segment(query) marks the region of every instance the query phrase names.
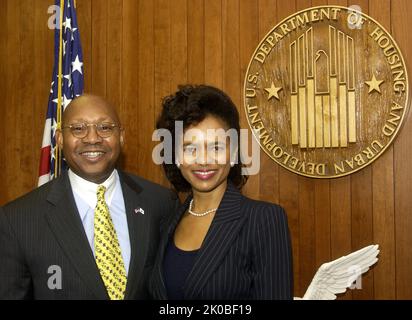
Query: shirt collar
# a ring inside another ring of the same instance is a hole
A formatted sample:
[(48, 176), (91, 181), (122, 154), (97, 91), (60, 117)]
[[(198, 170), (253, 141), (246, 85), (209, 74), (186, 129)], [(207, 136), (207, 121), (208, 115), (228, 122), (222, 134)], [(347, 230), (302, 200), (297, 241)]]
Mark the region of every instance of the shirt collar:
[(107, 205), (110, 206), (114, 193), (117, 182), (119, 179), (118, 175), (117, 170), (113, 170), (112, 174), (101, 184), (97, 184), (84, 179), (79, 176), (69, 169), (68, 174), (70, 182), (73, 192), (75, 192), (77, 196), (87, 203), (89, 207), (94, 209), (96, 205), (97, 201), (97, 189), (99, 185), (103, 185), (106, 187), (105, 198)]

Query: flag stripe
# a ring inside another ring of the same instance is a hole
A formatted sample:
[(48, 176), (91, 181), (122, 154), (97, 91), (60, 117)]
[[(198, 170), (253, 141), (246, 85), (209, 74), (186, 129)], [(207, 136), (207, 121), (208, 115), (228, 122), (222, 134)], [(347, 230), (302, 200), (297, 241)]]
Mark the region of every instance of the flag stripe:
[(43, 176), (47, 174), (49, 174), (50, 170), (50, 159), (49, 161), (51, 147), (50, 145), (41, 149), (41, 156), (39, 172), (39, 176)]
[(51, 130), (51, 120), (49, 117), (47, 120), (46, 118), (45, 124), (44, 131), (43, 135), (42, 148), (49, 146), (50, 148), (51, 142), (51, 138), (50, 134)]
[(56, 139), (55, 134), (61, 118), (61, 114), (66, 106), (76, 97), (83, 93), (84, 87), (83, 57), (75, 7), (73, 0), (56, 0), (55, 3), (59, 10), (55, 13), (58, 15), (56, 20), (58, 24), (55, 29), (54, 48), (54, 64), (51, 88), (49, 98), (40, 159), (38, 184), (39, 186), (56, 177), (66, 166), (64, 159), (60, 159), (60, 154), (57, 150)]

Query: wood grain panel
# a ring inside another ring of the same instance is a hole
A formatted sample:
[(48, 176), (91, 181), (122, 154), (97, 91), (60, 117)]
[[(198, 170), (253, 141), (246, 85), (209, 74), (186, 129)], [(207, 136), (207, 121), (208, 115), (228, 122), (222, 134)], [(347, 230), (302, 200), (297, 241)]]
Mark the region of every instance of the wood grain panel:
[[(395, 204), (396, 250), (396, 297), (399, 299), (412, 299), (412, 275), (410, 271), (412, 263), (412, 251), (409, 244), (412, 243), (412, 198), (411, 196), (412, 184), (411, 174), (412, 170), (412, 152), (411, 148), (412, 144), (412, 129), (411, 112), (409, 112), (408, 118), (394, 144), (394, 168)], [(408, 61), (408, 74), (411, 75), (412, 44), (410, 40), (409, 29), (410, 19), (412, 15), (412, 7), (410, 1), (400, 0), (394, 0), (391, 4), (391, 11), (392, 33), (404, 54), (404, 58)]]
[(223, 88), (229, 95), (237, 106), (239, 106), (241, 101), (241, 86), (240, 63), (240, 29), (239, 15), (240, 9), (239, 0), (222, 0), (222, 22), (223, 44)]
[[(352, 251), (356, 250), (371, 244), (373, 243), (373, 228), (372, 205), (372, 167), (370, 166), (354, 174), (352, 177), (351, 195), (352, 205)], [(369, 299), (373, 298), (373, 270), (370, 270), (367, 274), (362, 277), (362, 290), (353, 290), (354, 297), (365, 299)]]
[[(188, 0), (176, 0), (170, 9), (170, 19), (171, 27), (170, 34), (171, 50), (169, 60), (170, 68), (171, 72), (170, 77), (170, 91), (163, 96), (159, 98), (158, 102), (160, 103), (163, 97), (176, 91), (178, 86), (184, 84), (188, 83), (188, 45), (189, 47), (188, 38)], [(162, 177), (161, 180), (164, 185), (169, 187), (171, 186), (161, 169), (160, 173)]]
[[(14, 159), (5, 162), (5, 169), (6, 173), (4, 181), (2, 180), (3, 186), (1, 189), (6, 196), (5, 198), (10, 200), (15, 198), (30, 190), (24, 187), (25, 182), (25, 176), (20, 173), (20, 162), (21, 160), (20, 149), (27, 147), (26, 143), (20, 139), (18, 128), (22, 127), (19, 123), (17, 110), (22, 107), (20, 103), (20, 85), (19, 81), (20, 49), (20, 38), (21, 28), (19, 19), (20, 15), (20, 10), (22, 3), (9, 0), (7, 2), (7, 10), (6, 23), (9, 29), (7, 45), (1, 48), (6, 51), (7, 61), (6, 65), (7, 71), (7, 78), (6, 89), (7, 93), (6, 100), (4, 107), (6, 108), (4, 121), (5, 129), (5, 136), (0, 140), (5, 141), (13, 141), (13, 143), (5, 143), (2, 151), (7, 157), (7, 159)], [(24, 107), (30, 109), (30, 105)]]
[(208, 0), (204, 13), (205, 17), (204, 31), (205, 43), (204, 49), (205, 51), (204, 55), (205, 71), (205, 83), (220, 88), (222, 87), (223, 75), (223, 70), (222, 66), (223, 62), (222, 33), (222, 0)]
[(138, 93), (138, 107), (134, 110), (135, 122), (130, 124), (138, 127), (138, 135), (133, 137), (133, 141), (129, 141), (137, 144), (137, 154), (131, 161), (137, 161), (138, 169), (137, 174), (144, 175), (151, 180), (156, 180), (158, 169), (152, 160), (152, 143), (151, 138), (153, 130), (154, 114), (155, 110), (154, 105), (154, 45), (153, 41), (154, 37), (154, 1), (139, 0), (138, 38), (139, 46), (139, 50), (137, 56), (137, 62), (139, 66), (139, 70), (137, 82), (138, 86), (137, 95)]
[[(0, 21), (4, 22), (3, 28), (0, 29), (0, 42), (5, 45), (0, 51), (0, 61), (6, 61), (7, 55), (7, 47), (9, 35), (9, 26), (7, 22), (8, 2), (4, 0), (0, 2)], [(8, 69), (6, 63), (0, 63), (0, 94), (3, 98), (4, 103), (3, 107), (0, 107), (0, 115), (1, 119), (5, 119), (6, 115), (6, 110), (8, 109), (7, 100), (7, 83)], [(6, 181), (7, 177), (6, 164), (6, 156), (5, 152), (0, 152), (0, 181)], [(4, 191), (2, 187), (0, 190), (0, 205), (4, 203), (9, 200), (6, 193)], [(1, 142), (5, 138), (6, 132), (6, 127), (3, 122), (0, 126), (0, 132)], [(3, 146), (3, 150), (6, 148)]]
[(120, 111), (121, 120), (125, 129), (125, 142), (121, 162), (124, 169), (133, 172), (138, 172), (138, 147), (137, 138), (141, 131), (137, 125), (138, 121), (136, 113), (138, 109), (138, 79), (139, 65), (137, 60), (139, 48), (139, 36), (138, 23), (140, 10), (138, 1), (132, 0), (124, 0), (123, 5), (122, 50), (122, 99)]
[[(154, 55), (154, 94), (153, 123), (155, 123), (157, 116), (161, 111), (161, 103), (162, 97), (170, 94), (171, 90), (173, 90), (170, 85), (171, 77), (171, 67), (170, 60), (171, 50), (169, 49), (171, 46), (171, 16), (170, 12), (171, 8), (170, 1), (166, 0), (155, 0), (155, 10), (156, 14), (154, 17)], [(156, 174), (153, 178), (158, 182), (167, 182), (163, 180), (164, 176), (160, 170), (156, 170)], [(157, 144), (153, 142), (153, 146)]]
[[(352, 195), (351, 199), (352, 203), (352, 250), (356, 250), (373, 243), (373, 232), (372, 191), (372, 166), (368, 166), (368, 167), (352, 175), (351, 182), (351, 191)], [(366, 275), (362, 277), (362, 290), (353, 290), (353, 296), (356, 299), (369, 299), (373, 298), (373, 270), (370, 270)], [(365, 14), (369, 14), (369, 0), (362, 0), (360, 1), (348, 1), (348, 6), (358, 5)]]
[[(340, 178), (331, 180), (330, 190), (331, 192), (331, 231), (332, 235), (331, 240), (331, 256), (333, 260), (340, 256), (348, 254), (352, 251), (351, 208), (351, 176)], [(330, 5), (336, 5), (347, 6), (347, 0), (331, 0), (327, 2)], [(352, 299), (352, 292), (349, 291), (340, 298), (343, 299)]]
[[(254, 196), (263, 200), (279, 203), (279, 170), (278, 166), (273, 166), (273, 161), (262, 149), (260, 152), (260, 163), (261, 171), (266, 173), (255, 177), (254, 180), (250, 181), (252, 190), (257, 190)], [(259, 33), (258, 42), (280, 21), (277, 11), (278, 4), (276, 0), (259, 0)], [(259, 183), (258, 189), (254, 184), (256, 184)], [(253, 53), (253, 51), (249, 56), (250, 58)], [(256, 183), (251, 183), (255, 181), (256, 179)]]
[[(394, 191), (394, 179), (393, 175), (394, 167), (394, 150), (392, 144), (379, 159), (374, 162), (372, 166), (373, 204), (373, 226), (374, 242), (380, 245), (379, 263), (374, 269), (374, 293), (376, 299), (394, 299), (396, 295), (396, 290), (395, 285), (396, 281), (395, 252), (395, 232)], [(376, 1), (370, 1), (369, 6), (369, 14), (376, 19), (389, 31), (391, 27), (390, 0), (380, 0)]]
[[(294, 281), (295, 295), (302, 296), (306, 288), (301, 288), (300, 256), (301, 248), (299, 224), (299, 197), (298, 195), (299, 191), (298, 176), (284, 169), (279, 167), (279, 204), (286, 210), (292, 239), (294, 269)], [(277, 15), (279, 22), (296, 11), (296, 3), (292, 1), (287, 2), (281, 2), (277, 8)]]
[[(188, 83), (207, 83), (225, 89), (239, 108), (242, 128), (248, 128), (242, 100), (243, 81), (251, 55), (264, 35), (280, 21), (297, 10), (319, 5), (358, 5), (391, 32), (403, 53), (411, 75), (412, 46), (408, 32), (412, 13), (412, 2), (407, 0), (297, 0), (293, 1), (271, 0), (138, 0), (77, 0), (77, 12), (84, 56), (85, 90), (106, 96), (118, 109), (126, 132), (126, 139), (121, 162), (123, 169), (168, 186), (160, 167), (153, 164), (151, 156), (154, 143), (151, 139), (163, 97), (175, 91), (178, 84)], [(362, 290), (349, 291), (338, 299), (412, 299), (412, 276), (409, 270), (412, 263), (412, 252), (409, 248), (412, 238), (412, 198), (409, 193), (412, 188), (412, 121), (410, 113), (394, 144), (370, 166), (350, 176), (328, 180), (318, 180), (299, 176), (279, 167), (262, 151), (259, 174), (250, 178), (243, 192), (250, 197), (281, 204), (287, 212), (292, 239), (296, 296), (302, 296), (319, 265), (372, 243), (380, 244), (379, 263), (362, 279)], [(0, 140), (3, 144), (0, 156), (0, 206), (31, 190), (37, 182), (39, 155), (53, 65), (53, 31), (47, 28), (49, 0), (0, 0), (0, 19), (4, 25), (0, 32), (0, 94), (4, 101), (0, 108)]]
[[(316, 269), (314, 272), (324, 263), (331, 260), (331, 215), (330, 192), (330, 180), (316, 180), (314, 186), (315, 193), (314, 198), (315, 222), (315, 261)], [(326, 0), (312, 0), (312, 6), (319, 6), (328, 4)]]
[(325, 180), (317, 180), (314, 187), (315, 193), (314, 197), (315, 227), (314, 231), (315, 235), (315, 258), (316, 268), (318, 268), (321, 264), (331, 260), (331, 219), (330, 196), (330, 185), (329, 181)]
[(92, 92), (92, 24), (92, 0), (82, 0), (80, 1), (76, 1), (76, 12), (78, 20), (80, 36), (83, 53), (84, 86), (85, 92)]
[[(331, 198), (330, 196), (331, 204), (331, 258), (336, 259), (341, 256), (346, 255), (352, 251), (352, 241), (351, 218), (351, 200), (350, 177), (334, 179), (331, 183)], [(348, 292), (341, 298), (346, 299), (351, 298), (353, 292)]]
[[(19, 103), (15, 111), (19, 123), (24, 123), (31, 124), (32, 118), (33, 103), (35, 75), (33, 71), (33, 58), (32, 49), (34, 46), (34, 40), (35, 28), (33, 28), (33, 20), (25, 18), (33, 14), (34, 10), (34, 1), (26, 0), (20, 3), (20, 13), (19, 20), (20, 30), (19, 43), (20, 59), (18, 75), (18, 80), (20, 88), (19, 93)], [(20, 126), (19, 130), (15, 131), (16, 137), (19, 142), (18, 150), (20, 159), (18, 168), (20, 176), (22, 177), (22, 187), (26, 190), (33, 188), (34, 183), (33, 174), (36, 170), (32, 161), (31, 162), (32, 153), (30, 149), (23, 146), (26, 145), (34, 145), (39, 143), (30, 128)], [(25, 106), (30, 106), (29, 113), (28, 111)]]
[(204, 74), (205, 70), (204, 63), (205, 59), (204, 38), (205, 40), (204, 31), (204, 27), (205, 23), (204, 12), (205, 0), (188, 0), (188, 25), (187, 29), (188, 45), (188, 82), (196, 84), (203, 83), (206, 79)]
[(106, 70), (107, 77), (106, 78), (106, 97), (116, 108), (119, 113), (121, 106), (120, 107), (122, 92), (122, 51), (123, 41), (122, 37), (123, 29), (122, 21), (123, 7), (123, 0), (108, 0), (107, 7), (107, 29)]
[[(314, 253), (315, 251), (315, 234), (313, 231), (315, 227), (315, 204), (314, 200), (315, 194), (315, 180), (304, 177), (298, 177), (298, 193), (299, 223), (300, 255), (299, 260), (300, 264), (299, 268), (300, 276), (300, 281), (299, 286), (301, 294), (305, 292), (311, 281), (316, 271), (316, 262)], [(312, 2), (309, 0), (296, 1), (296, 10), (299, 11), (311, 6)]]
[(108, 2), (106, 1), (92, 0), (92, 19), (91, 55), (92, 53), (91, 62), (91, 72), (92, 74), (91, 91), (96, 94), (106, 97), (107, 87), (106, 88), (107, 80), (107, 71), (108, 27)]
[[(31, 116), (33, 145), (41, 146), (42, 142), (45, 121), (46, 111), (50, 89), (51, 77), (53, 70), (53, 64), (49, 63), (54, 60), (53, 51), (54, 30), (45, 27), (45, 23), (47, 23), (50, 16), (47, 11), (51, 1), (45, 0), (39, 0), (34, 8), (34, 44), (41, 43), (44, 45), (34, 45), (31, 50), (33, 51), (33, 72), (36, 78), (41, 79), (48, 79), (48, 81), (33, 81), (33, 101), (32, 105), (33, 111), (33, 115), (39, 115), (35, 117)], [(32, 161), (40, 158), (40, 148), (35, 148), (30, 152), (29, 161), (31, 172), (30, 177), (32, 184), (29, 189), (37, 186), (37, 178), (32, 174), (39, 171), (39, 165), (38, 161)]]
[[(222, 0), (222, 30), (223, 44), (222, 48), (223, 60), (223, 84), (222, 88), (231, 98), (237, 107), (242, 119), (241, 97), (242, 77), (240, 67), (241, 69), (241, 50), (247, 50), (241, 48), (240, 32), (241, 28), (240, 23), (240, 5), (239, 0)], [(245, 125), (241, 122), (241, 126)]]
[(188, 0), (176, 0), (170, 8), (171, 32), (170, 36), (171, 48), (170, 64), (171, 76), (170, 90), (169, 94), (177, 88), (177, 85), (187, 83), (188, 75), (188, 4)]
[[(240, 1), (240, 7), (239, 28), (240, 36), (239, 42), (240, 48), (240, 64), (241, 68), (240, 79), (240, 85), (243, 91), (243, 82), (248, 64), (255, 49), (255, 44), (259, 42), (259, 11), (260, 2), (256, 1)], [(249, 197), (257, 199), (262, 195), (260, 187), (260, 174), (249, 175), (247, 183), (244, 188), (244, 191)], [(240, 118), (241, 128), (249, 129), (249, 127), (243, 103), (243, 97), (239, 103)], [(248, 138), (249, 144), (247, 145), (251, 146), (252, 139), (254, 138), (249, 130), (250, 135)], [(260, 151), (261, 160), (263, 151)], [(252, 151), (250, 150), (249, 154), (251, 155)]]
[(306, 290), (314, 276), (316, 271), (315, 241), (315, 233), (313, 232), (315, 229), (315, 191), (314, 187), (315, 181), (309, 178), (304, 177), (300, 177), (298, 182), (299, 216), (299, 238), (300, 244), (299, 255), (299, 269), (300, 275), (299, 282), (300, 280), (299, 287), (300, 289), (299, 294), (303, 294)]

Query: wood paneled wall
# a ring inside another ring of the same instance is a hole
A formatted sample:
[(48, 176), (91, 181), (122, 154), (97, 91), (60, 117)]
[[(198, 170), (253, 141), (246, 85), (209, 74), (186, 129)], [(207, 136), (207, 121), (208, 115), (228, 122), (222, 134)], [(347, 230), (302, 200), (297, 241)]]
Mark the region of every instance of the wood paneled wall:
[[(325, 0), (109, 0), (76, 0), (84, 57), (86, 91), (105, 96), (118, 107), (127, 134), (122, 163), (125, 169), (157, 182), (166, 184), (161, 169), (151, 161), (152, 148), (155, 144), (151, 138), (162, 97), (172, 92), (179, 83), (208, 83), (224, 89), (239, 107), (243, 127), (248, 128), (241, 100), (243, 78), (251, 55), (262, 37), (282, 19), (296, 11), (310, 6), (327, 4)], [(350, 291), (342, 299), (412, 299), (412, 248), (412, 120), (410, 115), (393, 145), (373, 164), (351, 176), (330, 180), (318, 180), (298, 176), (278, 166), (262, 151), (260, 174), (250, 179), (244, 192), (249, 196), (281, 204), (287, 211), (293, 242), (295, 294), (302, 295), (318, 267), (323, 263), (372, 243), (378, 243), (381, 248), (378, 264), (363, 278), (363, 289)], [(38, 172), (38, 161), (53, 64), (53, 32), (47, 28), (47, 7), (55, 2), (51, 0), (0, 0), (0, 96), (2, 101), (0, 108), (0, 205), (35, 188)], [(403, 52), (411, 76), (412, 48), (409, 32), (409, 23), (412, 18), (412, 2), (408, 0), (336, 0), (328, 4), (349, 5), (356, 4), (390, 30)]]

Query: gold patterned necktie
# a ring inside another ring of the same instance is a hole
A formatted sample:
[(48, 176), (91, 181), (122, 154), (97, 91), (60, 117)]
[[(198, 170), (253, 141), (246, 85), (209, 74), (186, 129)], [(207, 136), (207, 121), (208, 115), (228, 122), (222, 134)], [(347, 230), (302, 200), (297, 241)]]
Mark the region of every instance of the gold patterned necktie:
[(109, 211), (109, 209), (105, 201), (104, 194), (106, 190), (105, 186), (99, 185), (97, 192), (97, 204), (95, 209), (94, 222), (94, 241), (96, 262), (109, 296), (111, 300), (123, 300), (125, 292), (127, 279), (124, 264), (118, 239)]

